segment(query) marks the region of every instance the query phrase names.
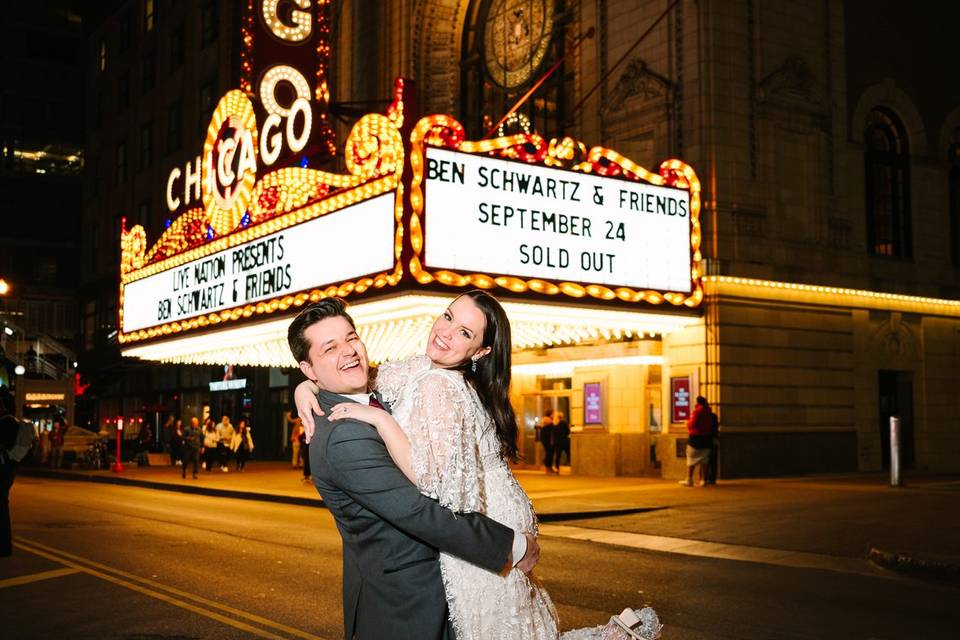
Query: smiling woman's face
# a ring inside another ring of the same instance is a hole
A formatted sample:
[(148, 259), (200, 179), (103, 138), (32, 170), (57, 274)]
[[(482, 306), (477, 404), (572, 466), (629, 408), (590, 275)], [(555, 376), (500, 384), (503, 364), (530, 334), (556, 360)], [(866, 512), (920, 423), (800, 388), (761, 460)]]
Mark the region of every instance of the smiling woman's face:
[(461, 296), (455, 300), (436, 320), (430, 332), (426, 349), (426, 354), (436, 367), (453, 368), (478, 354), (480, 358), (490, 352), (490, 348), (482, 346), (483, 334), (486, 327), (485, 317), (481, 309), (468, 296)]

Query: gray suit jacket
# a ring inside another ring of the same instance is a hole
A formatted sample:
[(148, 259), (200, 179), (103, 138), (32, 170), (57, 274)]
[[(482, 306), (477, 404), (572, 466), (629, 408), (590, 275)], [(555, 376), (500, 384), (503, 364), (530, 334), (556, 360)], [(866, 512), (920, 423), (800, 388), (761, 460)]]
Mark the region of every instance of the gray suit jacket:
[[(334, 516), (343, 541), (343, 596), (345, 637), (366, 640), (435, 640), (453, 638), (439, 566), (438, 550), (450, 553), (491, 571), (500, 572), (511, 554), (514, 531), (480, 514), (455, 514), (421, 494), (395, 465), (377, 431), (369, 424), (350, 420), (328, 421), (325, 417), (315, 416), (316, 430), (308, 448), (314, 484)], [(327, 415), (332, 406), (350, 399), (322, 390), (317, 399)]]

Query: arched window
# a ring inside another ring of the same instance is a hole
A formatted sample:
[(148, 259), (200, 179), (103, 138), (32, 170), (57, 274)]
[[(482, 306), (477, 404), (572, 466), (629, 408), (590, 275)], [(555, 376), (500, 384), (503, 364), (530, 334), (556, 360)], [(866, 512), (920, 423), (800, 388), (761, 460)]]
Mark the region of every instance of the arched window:
[[(467, 12), (461, 51), (460, 117), (469, 138), (478, 139), (488, 132), (526, 91), (564, 54), (564, 23), (567, 19), (563, 0), (472, 0)], [(547, 138), (563, 135), (567, 106), (564, 70), (562, 66), (554, 72), (504, 125), (502, 133), (506, 135), (523, 132), (536, 132)]]
[(902, 124), (892, 113), (882, 108), (875, 108), (867, 116), (864, 135), (865, 149), (865, 176), (868, 250), (872, 255), (901, 258), (912, 257), (908, 144)]
[[(949, 205), (951, 253), (951, 258), (954, 266), (960, 266), (960, 142), (952, 144), (948, 151), (949, 171)], [(954, 139), (960, 139), (960, 131), (958, 131)]]

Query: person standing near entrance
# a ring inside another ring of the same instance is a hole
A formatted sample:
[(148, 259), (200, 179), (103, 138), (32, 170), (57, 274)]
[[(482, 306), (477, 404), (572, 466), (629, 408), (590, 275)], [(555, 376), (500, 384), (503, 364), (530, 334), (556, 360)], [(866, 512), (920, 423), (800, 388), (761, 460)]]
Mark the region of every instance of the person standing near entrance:
[(26, 458), (32, 450), (36, 442), (36, 434), (31, 424), (17, 419), (14, 414), (16, 408), (13, 396), (5, 386), (0, 391), (0, 557), (12, 556), (12, 532), (9, 505), (9, 494), (14, 481), (16, 466)]
[(292, 420), (293, 426), (290, 437), (291, 451), (291, 464), (293, 468), (303, 468), (303, 459), (301, 447), (301, 442), (304, 432), (303, 424), (301, 418), (299, 417)]
[(203, 440), (203, 466), (206, 471), (212, 471), (217, 454), (218, 436), (216, 426), (212, 418), (208, 418), (204, 421)]
[(235, 429), (231, 423), (229, 416), (223, 414), (222, 421), (216, 426), (217, 440), (217, 449), (221, 472), (228, 472), (228, 465), (231, 453), (232, 453), (231, 446), (235, 433)]
[(200, 450), (203, 438), (203, 434), (200, 428), (199, 421), (196, 417), (191, 417), (189, 426), (181, 430), (182, 454), (183, 458), (182, 463), (182, 478), (186, 478), (187, 469), (188, 465), (192, 465), (192, 476), (194, 480), (198, 477)]
[(247, 419), (243, 417), (239, 419), (235, 434), (231, 443), (231, 448), (234, 452), (236, 463), (236, 470), (240, 472), (244, 471), (245, 465), (253, 450), (254, 445), (250, 428), (249, 428)]
[(694, 486), (693, 478), (695, 467), (700, 468), (697, 486), (706, 486), (706, 468), (709, 461), (715, 417), (706, 399), (699, 395), (696, 399), (696, 406), (687, 423), (688, 435), (688, 440), (686, 448), (687, 467), (687, 478), (680, 481), (681, 486)]
[(570, 427), (564, 413), (558, 411), (554, 415), (555, 426), (554, 429), (555, 442), (554, 451), (554, 467), (559, 475), (560, 469), (561, 454), (566, 452), (566, 464), (570, 466)]
[(53, 422), (53, 428), (49, 435), (50, 445), (50, 466), (56, 470), (62, 467), (64, 439), (65, 426), (59, 418)]
[(544, 466), (548, 474), (554, 472), (553, 466), (555, 447), (556, 431), (553, 417), (554, 413), (552, 409), (548, 409), (544, 413), (539, 431), (539, 437), (544, 449)]

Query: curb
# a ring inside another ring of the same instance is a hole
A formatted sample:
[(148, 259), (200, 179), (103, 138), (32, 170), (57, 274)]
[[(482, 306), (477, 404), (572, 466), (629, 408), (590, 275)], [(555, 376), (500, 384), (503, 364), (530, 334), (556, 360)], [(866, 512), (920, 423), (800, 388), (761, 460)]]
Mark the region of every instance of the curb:
[(325, 504), (319, 495), (315, 498), (310, 498), (277, 494), (269, 494), (247, 491), (213, 488), (191, 485), (179, 485), (168, 483), (109, 476), (103, 476), (66, 472), (58, 472), (35, 469), (20, 469), (18, 475), (68, 480), (83, 481), (106, 484), (133, 486), (144, 488), (190, 494), (251, 500), (325, 508)]
[(960, 586), (960, 563), (923, 554), (893, 552), (875, 548), (871, 548), (867, 556), (868, 561), (881, 568), (911, 576), (948, 584)]
[[(76, 481), (85, 481), (104, 484), (122, 485), (188, 494), (249, 500), (313, 507), (326, 508), (325, 503), (319, 495), (313, 498), (227, 489), (213, 488), (196, 485), (184, 485), (112, 476), (93, 475), (66, 471), (54, 471), (31, 468), (22, 468), (17, 471), (18, 475)], [(619, 516), (661, 510), (669, 507), (639, 507), (572, 512), (537, 513), (537, 521), (546, 523)]]

